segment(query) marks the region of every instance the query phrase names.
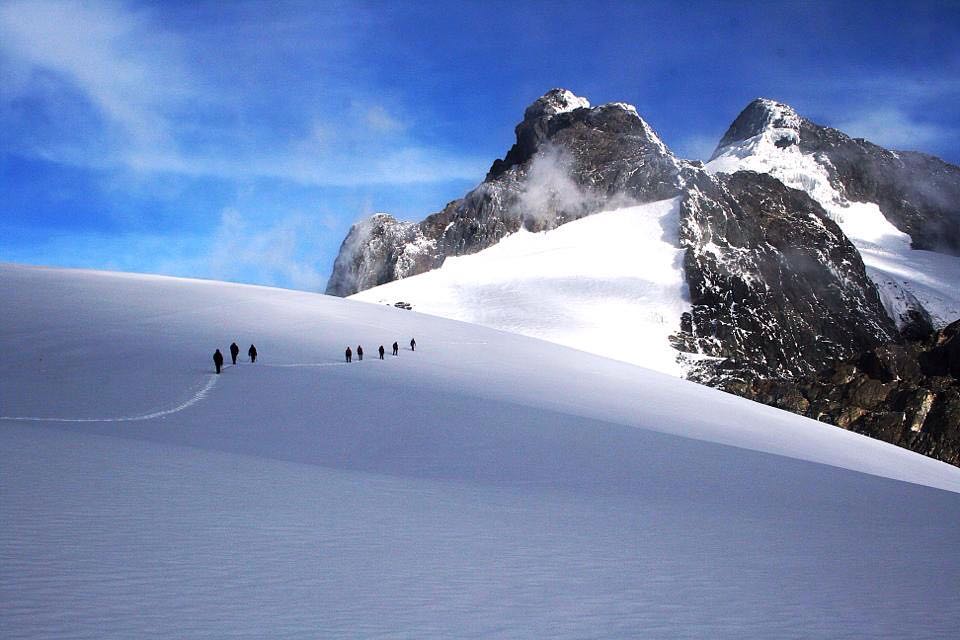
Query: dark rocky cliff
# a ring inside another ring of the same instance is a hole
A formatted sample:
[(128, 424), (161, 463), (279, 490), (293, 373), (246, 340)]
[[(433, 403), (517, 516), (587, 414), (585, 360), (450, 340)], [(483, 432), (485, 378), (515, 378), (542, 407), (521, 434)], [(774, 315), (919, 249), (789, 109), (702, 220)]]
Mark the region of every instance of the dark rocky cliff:
[(700, 172), (691, 179), (681, 205), (680, 243), (686, 248), (684, 269), (690, 289), (692, 313), (684, 317), (678, 343), (690, 345), (696, 352), (724, 359), (718, 364), (700, 367), (693, 377), (711, 384), (728, 377), (778, 376), (791, 377), (819, 370), (829, 362), (896, 339), (894, 323), (887, 317), (874, 284), (868, 278), (858, 251), (817, 203), (804, 192), (786, 187), (770, 175), (742, 172), (712, 176)]

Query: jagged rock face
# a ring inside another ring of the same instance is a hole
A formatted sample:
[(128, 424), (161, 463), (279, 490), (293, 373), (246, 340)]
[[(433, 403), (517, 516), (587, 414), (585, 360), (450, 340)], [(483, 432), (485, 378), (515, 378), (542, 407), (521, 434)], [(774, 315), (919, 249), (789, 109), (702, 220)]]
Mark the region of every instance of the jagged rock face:
[(759, 98), (746, 107), (726, 132), (711, 159), (717, 158), (726, 150), (770, 129), (780, 132), (775, 145), (782, 147), (797, 146), (803, 153), (812, 155), (826, 171), (832, 186), (843, 196), (852, 201), (876, 203), (890, 222), (910, 236), (914, 249), (924, 249), (960, 255), (960, 168), (932, 156), (914, 152), (892, 152), (863, 139), (854, 139), (835, 129), (819, 125), (798, 115), (789, 106)]
[(369, 288), (392, 281), (410, 272), (427, 270), (432, 267), (435, 253), (435, 243), (424, 236), (415, 224), (398, 221), (389, 215), (381, 213), (353, 226), (344, 241), (334, 266), (333, 274), (327, 285), (326, 294), (339, 295), (354, 288), (358, 290)]
[(774, 379), (755, 379), (747, 382), (729, 381), (726, 388), (739, 395), (899, 445), (960, 467), (960, 320), (920, 340), (879, 346), (843, 361), (833, 363), (815, 375), (794, 380)]
[[(502, 160), (495, 161), (484, 182), (465, 196), (417, 224), (366, 222), (355, 225), (342, 245), (326, 292), (343, 297), (390, 280), (406, 277), (439, 267), (447, 256), (469, 254), (487, 248), (522, 227), (535, 231), (546, 230), (601, 210), (615, 201), (639, 203), (671, 198), (679, 193), (682, 166), (632, 106), (616, 103), (590, 108), (588, 102), (567, 91), (554, 89), (526, 109), (524, 120), (516, 128), (517, 141)], [(369, 237), (375, 246), (367, 250), (362, 240)]]
[(694, 377), (713, 384), (730, 377), (777, 376), (790, 377), (810, 373), (834, 360), (896, 339), (896, 330), (885, 311), (857, 251), (819, 204), (804, 192), (787, 187), (769, 175), (743, 171), (713, 176), (700, 172), (692, 175), (681, 205), (680, 242), (686, 248), (685, 267), (693, 310), (690, 318), (685, 318), (677, 342), (701, 353), (726, 359), (718, 365), (702, 367)]

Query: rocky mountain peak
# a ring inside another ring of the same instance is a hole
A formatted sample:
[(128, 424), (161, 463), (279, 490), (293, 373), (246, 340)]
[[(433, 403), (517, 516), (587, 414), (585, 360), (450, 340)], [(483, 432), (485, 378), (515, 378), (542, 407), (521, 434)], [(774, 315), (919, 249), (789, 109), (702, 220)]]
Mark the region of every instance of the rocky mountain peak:
[(553, 88), (528, 106), (524, 113), (524, 120), (528, 120), (570, 112), (580, 108), (590, 108), (590, 102), (586, 99), (576, 95), (568, 89)]
[(798, 142), (802, 119), (792, 107), (783, 103), (764, 98), (756, 98), (737, 116), (720, 141), (710, 160), (715, 158), (727, 147), (775, 129), (784, 146)]
[(605, 146), (622, 146), (626, 139), (630, 138), (630, 145), (636, 150), (644, 146), (648, 153), (664, 158), (675, 164), (675, 158), (650, 125), (641, 118), (634, 106), (621, 102), (614, 102), (591, 108), (588, 99), (579, 97), (565, 89), (552, 89), (533, 103), (525, 110), (524, 119), (515, 128), (516, 142), (502, 159), (495, 160), (485, 179), (486, 183), (497, 179), (510, 169), (526, 163), (548, 144), (566, 147), (597, 147), (601, 138), (610, 140)]

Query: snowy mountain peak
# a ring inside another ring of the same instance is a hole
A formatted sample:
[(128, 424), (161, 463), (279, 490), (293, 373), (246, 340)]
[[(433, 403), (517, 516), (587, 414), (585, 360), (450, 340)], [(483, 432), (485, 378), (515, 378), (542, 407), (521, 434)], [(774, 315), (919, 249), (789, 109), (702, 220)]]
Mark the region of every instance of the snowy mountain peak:
[(526, 109), (524, 115), (524, 120), (546, 116), (552, 116), (573, 111), (580, 108), (590, 108), (590, 102), (586, 99), (578, 96), (566, 89), (560, 88), (554, 88), (549, 91), (539, 98)]
[(726, 148), (762, 135), (770, 138), (778, 147), (783, 148), (798, 143), (802, 119), (792, 107), (783, 103), (763, 98), (757, 98), (750, 103), (738, 116), (727, 130), (713, 154), (711, 160), (721, 155)]

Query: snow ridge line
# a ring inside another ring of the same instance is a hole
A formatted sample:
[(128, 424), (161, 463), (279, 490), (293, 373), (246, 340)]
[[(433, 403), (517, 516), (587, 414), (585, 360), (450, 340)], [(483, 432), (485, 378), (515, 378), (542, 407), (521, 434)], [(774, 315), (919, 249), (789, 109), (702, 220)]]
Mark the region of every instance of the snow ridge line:
[(218, 380), (218, 376), (214, 374), (209, 379), (205, 386), (192, 397), (183, 403), (173, 408), (136, 416), (108, 418), (67, 418), (45, 417), (0, 416), (0, 420), (11, 421), (26, 421), (72, 423), (129, 422), (150, 420), (180, 412), (192, 406), (205, 399)]

